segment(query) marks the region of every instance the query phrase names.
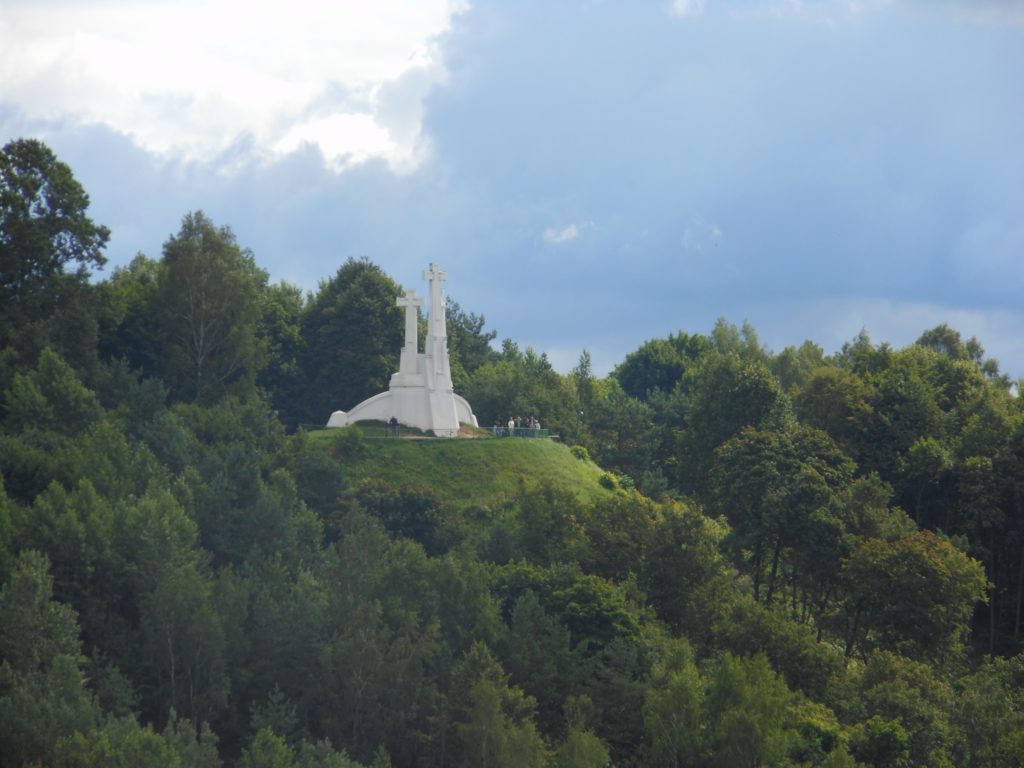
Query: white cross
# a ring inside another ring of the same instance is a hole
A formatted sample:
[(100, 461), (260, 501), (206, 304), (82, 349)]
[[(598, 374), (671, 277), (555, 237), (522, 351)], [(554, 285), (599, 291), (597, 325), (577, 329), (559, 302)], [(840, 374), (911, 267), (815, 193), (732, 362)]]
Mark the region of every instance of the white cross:
[(423, 273), (423, 278), (431, 282), (438, 281), (445, 281), (447, 278), (447, 273), (441, 270), (437, 264), (432, 262), (429, 270)]
[(406, 292), (405, 296), (396, 298), (396, 304), (406, 309), (405, 322), (405, 344), (407, 348), (411, 348), (412, 353), (415, 354), (417, 346), (417, 330), (418, 308), (424, 304), (424, 299), (415, 297), (415, 290), (410, 290)]
[(425, 299), (416, 297), (415, 290), (408, 290), (404, 297), (398, 297), (396, 300), (396, 304), (401, 307), (406, 307), (408, 312), (410, 311), (410, 307), (415, 308), (423, 306)]

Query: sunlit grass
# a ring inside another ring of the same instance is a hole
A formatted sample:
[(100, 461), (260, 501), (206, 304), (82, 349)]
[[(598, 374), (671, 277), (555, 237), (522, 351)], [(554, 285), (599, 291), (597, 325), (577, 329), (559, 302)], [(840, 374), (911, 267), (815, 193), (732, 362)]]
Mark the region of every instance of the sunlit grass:
[[(345, 474), (350, 483), (366, 478), (380, 479), (399, 487), (427, 487), (455, 506), (495, 506), (516, 494), (522, 484), (530, 486), (546, 482), (575, 493), (582, 502), (608, 496), (611, 492), (598, 483), (602, 470), (591, 462), (575, 458), (565, 445), (547, 439), (482, 437), (478, 439), (375, 439), (366, 436), (361, 442), (361, 449), (345, 459)], [(329, 445), (339, 438), (341, 430), (320, 430), (310, 435), (314, 440)], [(372, 426), (366, 431), (372, 435), (381, 434)]]

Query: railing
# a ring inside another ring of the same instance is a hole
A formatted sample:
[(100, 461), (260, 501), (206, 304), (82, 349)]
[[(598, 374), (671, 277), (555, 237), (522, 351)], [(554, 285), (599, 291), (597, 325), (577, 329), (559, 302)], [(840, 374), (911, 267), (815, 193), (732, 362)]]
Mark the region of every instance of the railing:
[[(448, 435), (428, 433), (416, 428), (407, 427), (400, 425), (396, 426), (384, 425), (372, 425), (361, 424), (360, 428), (365, 439), (408, 439), (413, 438), (424, 439), (434, 437), (450, 437)], [(454, 430), (455, 434), (450, 436), (457, 436), (457, 430)]]
[(538, 428), (520, 427), (515, 427), (511, 428), (494, 426), (491, 430), (495, 437), (539, 438), (546, 438), (550, 437), (550, 430)]
[[(458, 437), (458, 432), (453, 430), (451, 435), (427, 433), (419, 429), (404, 426), (392, 427), (386, 424), (360, 422), (359, 427), (365, 439), (428, 439), (434, 437)], [(546, 429), (522, 427), (520, 428), (492, 427), (488, 430), (496, 437), (500, 438), (511, 437), (528, 439), (533, 438), (548, 438), (557, 439), (558, 435), (553, 434), (550, 430)], [(324, 424), (300, 424), (299, 426), (308, 431), (314, 431), (328, 429)]]
[[(403, 426), (393, 427), (386, 424), (378, 424), (361, 422), (358, 427), (364, 438), (373, 439), (408, 438), (414, 437), (423, 438), (433, 436), (418, 429)], [(298, 426), (307, 431), (314, 431), (334, 429), (323, 424), (309, 424), (303, 423)]]

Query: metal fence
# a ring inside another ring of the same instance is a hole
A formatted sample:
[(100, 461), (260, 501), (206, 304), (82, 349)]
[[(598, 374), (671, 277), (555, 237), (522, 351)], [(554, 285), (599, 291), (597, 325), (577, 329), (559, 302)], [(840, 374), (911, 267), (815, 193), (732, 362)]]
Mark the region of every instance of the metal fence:
[(551, 436), (550, 430), (538, 428), (518, 427), (511, 428), (496, 426), (491, 428), (491, 430), (495, 437), (537, 438), (547, 438)]
[[(453, 430), (451, 434), (426, 433), (421, 430), (402, 426), (392, 427), (386, 424), (373, 424), (361, 423), (359, 427), (365, 439), (427, 439), (435, 437), (457, 437), (459, 432)], [(502, 438), (510, 437), (527, 439), (536, 438), (558, 438), (550, 430), (546, 429), (524, 427), (520, 428), (493, 427), (488, 429), (495, 437)], [(308, 431), (330, 429), (323, 424), (300, 424), (299, 426)]]

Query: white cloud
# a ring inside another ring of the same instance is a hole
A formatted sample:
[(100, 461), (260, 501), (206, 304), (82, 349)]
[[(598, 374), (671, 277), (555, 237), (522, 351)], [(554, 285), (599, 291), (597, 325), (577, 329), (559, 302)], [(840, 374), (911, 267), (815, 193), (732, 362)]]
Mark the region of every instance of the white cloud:
[(290, 153), (305, 144), (316, 145), (337, 171), (375, 157), (394, 157), (400, 152), (386, 130), (375, 122), (372, 115), (363, 113), (349, 114), (340, 113), (320, 118), (315, 118), (293, 126), (284, 137), (272, 146), (275, 152)]
[(955, 19), (975, 23), (986, 23), (1024, 25), (1024, 3), (1016, 0), (891, 0), (889, 1), (917, 8), (926, 12), (938, 12), (947, 13)]
[[(63, 0), (51, 3), (6, 2), (0, 12), (0, 78), (3, 102), (20, 110), (29, 120), (43, 121), (73, 118), (85, 123), (101, 123), (127, 135), (145, 149), (200, 161), (212, 160), (245, 136), (262, 155), (288, 151), (304, 141), (314, 142), (337, 168), (378, 156), (396, 167), (410, 166), (422, 153), (418, 128), (424, 95), (444, 74), (434, 42), (460, 8), (450, 0), (380, 0), (376, 2), (307, 0), (279, 3), (239, 0), (164, 0), (142, 4), (126, 0), (86, 3)], [(406, 77), (415, 85), (400, 92), (414, 103), (403, 110), (378, 110), (381, 90)], [(403, 112), (406, 124), (392, 126), (389, 114)], [(414, 113), (415, 131), (407, 125), (410, 110)]]
[(688, 17), (699, 16), (704, 12), (705, 6), (705, 0), (673, 0), (671, 7), (671, 13), (676, 16), (681, 17)]
[(707, 222), (703, 216), (695, 216), (687, 222), (680, 239), (680, 245), (683, 250), (689, 252), (700, 253), (708, 249), (717, 248), (722, 238), (723, 232), (717, 224)]
[(547, 227), (543, 232), (542, 238), (546, 243), (553, 244), (562, 244), (576, 240), (589, 225), (586, 223), (580, 225), (572, 224), (561, 228), (553, 227)]
[[(873, 13), (902, 8), (930, 14), (938, 14), (956, 22), (1010, 24), (1019, 25), (1024, 23), (1024, 5), (1018, 0), (818, 0), (812, 3), (801, 0), (772, 0), (767, 3), (748, 3), (732, 9), (729, 13), (736, 17), (767, 15), (784, 18), (797, 18), (816, 23), (832, 25)], [(684, 6), (690, 4), (687, 0), (679, 0)]]

